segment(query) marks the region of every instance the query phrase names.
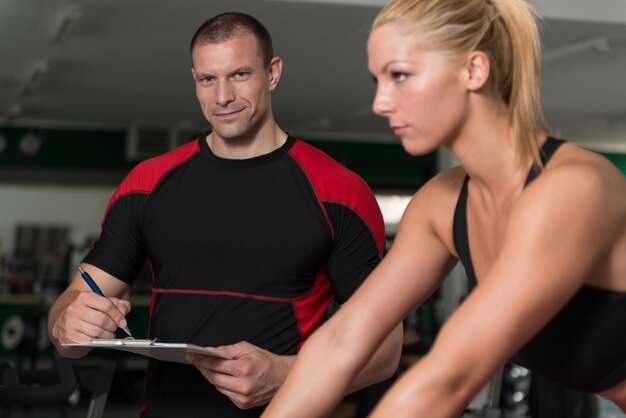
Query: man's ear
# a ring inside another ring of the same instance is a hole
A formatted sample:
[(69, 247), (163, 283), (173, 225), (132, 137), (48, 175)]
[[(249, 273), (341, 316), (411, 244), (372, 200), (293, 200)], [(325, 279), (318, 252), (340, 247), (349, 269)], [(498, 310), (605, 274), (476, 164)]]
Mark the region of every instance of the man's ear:
[(477, 91), (484, 87), (489, 78), (490, 70), (490, 62), (489, 57), (484, 51), (474, 51), (469, 54), (466, 60), (467, 88), (471, 91)]
[(192, 65), (191, 72), (192, 76), (195, 83), (197, 81), (196, 76), (197, 74), (194, 67)]
[(281, 75), (283, 62), (281, 58), (277, 57), (273, 57), (270, 62), (268, 72), (269, 82), (269, 86), (270, 90), (274, 90), (277, 85)]

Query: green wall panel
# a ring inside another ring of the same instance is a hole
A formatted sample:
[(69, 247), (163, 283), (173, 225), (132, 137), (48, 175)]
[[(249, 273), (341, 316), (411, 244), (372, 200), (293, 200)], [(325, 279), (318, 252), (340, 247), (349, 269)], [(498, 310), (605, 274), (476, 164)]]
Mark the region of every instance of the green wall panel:
[[(124, 174), (138, 162), (125, 159), (126, 131), (106, 131), (55, 129), (30, 129), (14, 127), (0, 127), (0, 133), (6, 140), (4, 149), (0, 150), (0, 181), (19, 177), (28, 181), (48, 181), (52, 178), (58, 181), (70, 182), (88, 179), (87, 173), (93, 178), (94, 173), (115, 172), (115, 176), (106, 177), (106, 181), (117, 184)], [(436, 160), (435, 153), (420, 157), (409, 156), (403, 149), (400, 143), (391, 144), (318, 140), (303, 138), (360, 175), (373, 187), (382, 188), (417, 188), (436, 172)], [(20, 148), (22, 138), (29, 133), (34, 133), (42, 138), (40, 150), (31, 155), (25, 154)], [(9, 171), (12, 177), (6, 177)]]
[[(133, 165), (124, 159), (125, 145), (125, 132), (113, 131), (91, 131), (52, 129), (38, 130), (8, 127), (0, 129), (0, 133), (6, 138), (5, 148), (0, 152), (0, 166), (4, 168), (10, 167), (27, 168), (43, 168), (47, 169), (54, 168), (67, 170), (80, 169), (100, 170), (105, 169), (127, 169)], [(41, 137), (41, 145), (39, 151), (31, 155), (22, 152), (21, 147), (22, 138), (30, 132)]]
[(625, 175), (626, 175), (626, 154), (605, 153), (601, 154), (603, 155), (608, 159)]
[(372, 187), (385, 188), (417, 188), (435, 174), (437, 169), (437, 162), (436, 153), (431, 153), (427, 155), (418, 157), (411, 156), (405, 152), (401, 144), (364, 143), (306, 140), (312, 145), (323, 151), (363, 177)]

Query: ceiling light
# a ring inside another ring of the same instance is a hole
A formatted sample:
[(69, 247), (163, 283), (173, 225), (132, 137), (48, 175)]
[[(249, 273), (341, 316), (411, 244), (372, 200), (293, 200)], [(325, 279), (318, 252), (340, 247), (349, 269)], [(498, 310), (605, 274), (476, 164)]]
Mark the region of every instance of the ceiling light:
[(606, 36), (598, 36), (589, 38), (567, 44), (551, 49), (545, 51), (542, 57), (544, 63), (557, 61), (563, 59), (581, 55), (590, 51), (609, 52), (611, 49)]
[(18, 94), (18, 98), (21, 98), (32, 92), (42, 76), (48, 71), (48, 64), (46, 60), (40, 59), (35, 62), (31, 67), (27, 73), (27, 75), (20, 89)]
[(59, 16), (54, 22), (52, 29), (52, 44), (54, 45), (63, 42), (67, 37), (76, 22), (82, 15), (79, 4), (76, 3), (65, 6), (59, 14)]

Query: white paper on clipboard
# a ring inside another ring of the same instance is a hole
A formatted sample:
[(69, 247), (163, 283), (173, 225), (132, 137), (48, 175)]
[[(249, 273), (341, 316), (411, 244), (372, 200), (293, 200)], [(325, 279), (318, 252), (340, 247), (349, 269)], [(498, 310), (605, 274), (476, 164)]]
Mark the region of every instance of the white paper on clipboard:
[(78, 342), (62, 344), (64, 346), (89, 347), (105, 348), (119, 350), (138, 354), (160, 360), (185, 364), (192, 364), (185, 358), (187, 354), (200, 354), (213, 356), (226, 359), (231, 359), (230, 357), (223, 354), (214, 349), (185, 343), (163, 343), (156, 340), (142, 339), (94, 339), (90, 342)]

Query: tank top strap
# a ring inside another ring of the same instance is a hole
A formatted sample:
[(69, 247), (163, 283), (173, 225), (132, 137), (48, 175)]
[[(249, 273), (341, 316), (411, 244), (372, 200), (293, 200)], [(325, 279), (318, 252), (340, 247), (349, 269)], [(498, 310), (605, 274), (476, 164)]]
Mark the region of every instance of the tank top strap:
[[(454, 212), (453, 223), (453, 240), (460, 260), (464, 266), (469, 284), (469, 290), (473, 289), (477, 285), (477, 281), (471, 258), (467, 225), (467, 212), (468, 184), (470, 177), (466, 174)], [(540, 155), (542, 163), (545, 166), (557, 149), (566, 141), (548, 137), (540, 149)], [(534, 164), (527, 177), (524, 188), (538, 176), (539, 171)]]
[[(542, 146), (540, 150), (540, 156), (542, 164), (545, 166), (555, 152), (565, 141), (565, 140), (548, 137)], [(540, 172), (536, 164), (533, 164), (526, 179), (524, 186), (525, 188), (529, 184), (538, 176)]]
[(455, 209), (453, 221), (453, 238), (455, 246), (461, 262), (465, 268), (470, 289), (472, 289), (477, 283), (471, 259), (467, 229), (467, 208), (468, 184), (470, 177), (466, 174)]

